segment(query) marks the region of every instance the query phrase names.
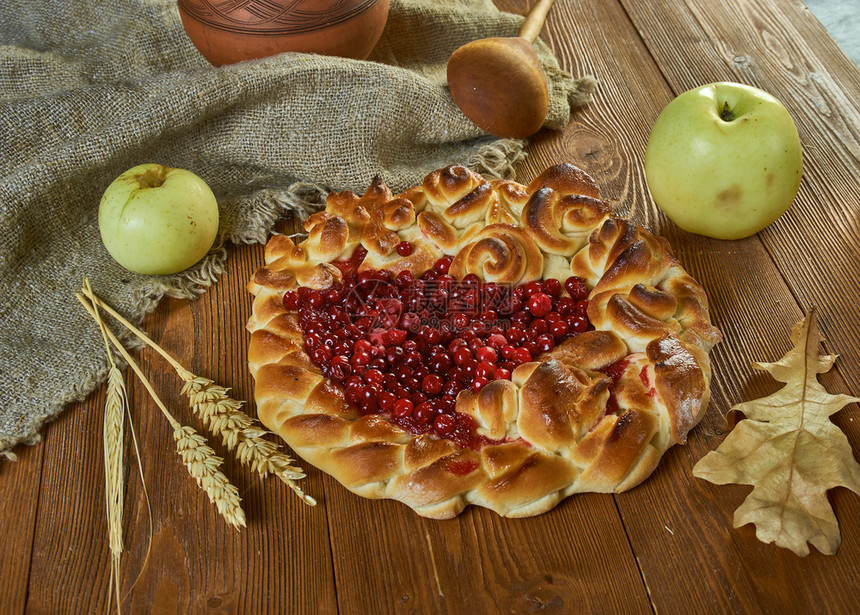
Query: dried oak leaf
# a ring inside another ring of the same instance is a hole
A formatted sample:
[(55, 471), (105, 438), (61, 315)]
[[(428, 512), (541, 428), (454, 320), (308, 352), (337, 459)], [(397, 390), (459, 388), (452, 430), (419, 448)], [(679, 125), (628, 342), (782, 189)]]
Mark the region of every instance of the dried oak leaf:
[(817, 375), (828, 371), (835, 364), (836, 355), (818, 355), (820, 336), (816, 322), (816, 313), (814, 309), (791, 332), (794, 347), (777, 363), (754, 363), (753, 367), (767, 371), (785, 386), (772, 395), (740, 404), (731, 409), (745, 415), (719, 447), (702, 458), (693, 469), (693, 475), (716, 484), (752, 484), (753, 490), (735, 512), (733, 524), (736, 528), (749, 523), (755, 524), (757, 538), (765, 543), (773, 542), (803, 557), (809, 553), (808, 541), (824, 554), (834, 554), (841, 541), (836, 518), (826, 496), (827, 490), (842, 485), (860, 495), (860, 469), (845, 434), (829, 420), (830, 416), (860, 398), (829, 394), (818, 381)]

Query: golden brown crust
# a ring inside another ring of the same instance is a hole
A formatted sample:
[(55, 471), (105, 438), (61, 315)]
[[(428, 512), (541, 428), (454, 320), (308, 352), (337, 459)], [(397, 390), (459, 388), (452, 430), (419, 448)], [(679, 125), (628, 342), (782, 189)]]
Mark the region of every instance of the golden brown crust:
[[(248, 360), (256, 382), (255, 394), (260, 420), (286, 440), (295, 452), (364, 497), (397, 499), (429, 518), (453, 517), (470, 504), (488, 507), (505, 516), (525, 516), (543, 513), (574, 492), (616, 492), (631, 488), (651, 474), (665, 451), (675, 443), (684, 443), (708, 404), (710, 373), (708, 352), (720, 334), (710, 323), (705, 292), (680, 266), (665, 240), (612, 215), (592, 178), (572, 165), (558, 165), (546, 170), (527, 187), (510, 181), (486, 181), (462, 165), (434, 171), (420, 185), (396, 196), (377, 178), (362, 197), (349, 192), (331, 193), (325, 210), (307, 218), (308, 238), (297, 246), (285, 236), (274, 236), (266, 246), (265, 263), (248, 284), (254, 300)], [(450, 272), (457, 278), (473, 272), (483, 280), (517, 284), (539, 278), (581, 276), (590, 290), (588, 316), (595, 330), (572, 337), (538, 360), (516, 367), (510, 380), (495, 380), (476, 393), (467, 389), (458, 394), (456, 411), (473, 418), (479, 435), (489, 442), (477, 450), (463, 449), (450, 440), (407, 432), (380, 415), (359, 416), (338, 385), (326, 379), (304, 351), (302, 334), (294, 315), (283, 308), (283, 292), (301, 285), (322, 289), (343, 276), (332, 261), (349, 258), (360, 244), (368, 252), (360, 268), (425, 271), (443, 254), (454, 256)], [(414, 247), (410, 256), (399, 257), (394, 247), (406, 240)]]

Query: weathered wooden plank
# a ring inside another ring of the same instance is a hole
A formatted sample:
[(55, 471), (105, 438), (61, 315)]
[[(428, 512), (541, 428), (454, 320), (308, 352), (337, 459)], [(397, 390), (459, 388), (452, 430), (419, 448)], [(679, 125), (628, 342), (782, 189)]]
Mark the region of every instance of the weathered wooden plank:
[(39, 486), (43, 465), (44, 448), (38, 446), (20, 446), (16, 450), (17, 461), (0, 460), (0, 523), (3, 535), (3, 564), (0, 568), (0, 595), (9, 613), (24, 613), (30, 574), (31, 556), (39, 502)]
[(485, 509), (468, 509), (454, 520), (436, 521), (419, 517), (397, 502), (364, 500), (341, 488), (329, 491), (329, 515), (341, 612), (399, 613), (404, 612), (439, 613), (528, 613), (613, 612), (650, 613), (650, 605), (611, 496), (590, 494), (569, 498), (548, 514), (526, 519), (505, 519)]
[(39, 512), (36, 522), (26, 607), (29, 612), (79, 612), (104, 610), (109, 577), (103, 470), (101, 416), (104, 406), (104, 395), (97, 391), (84, 402), (76, 404), (64, 411), (56, 421), (48, 425), (43, 446), (45, 462), (42, 470), (39, 497)]

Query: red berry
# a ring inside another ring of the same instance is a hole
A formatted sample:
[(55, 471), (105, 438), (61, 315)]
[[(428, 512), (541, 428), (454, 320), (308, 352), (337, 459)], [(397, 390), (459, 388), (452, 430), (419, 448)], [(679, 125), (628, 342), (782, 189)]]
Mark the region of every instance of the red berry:
[(403, 363), (406, 366), (414, 369), (414, 368), (423, 363), (423, 357), (419, 352), (415, 351), (409, 351), (404, 358)]
[(467, 286), (472, 287), (478, 286), (481, 282), (480, 278), (477, 274), (473, 273), (468, 273), (470, 274), (465, 275), (462, 280), (462, 284)]
[(371, 358), (369, 354), (365, 352), (355, 352), (352, 356), (351, 362), (353, 366), (362, 366), (366, 365), (370, 362)]
[(461, 296), (461, 298), (468, 306), (473, 307), (478, 306), (480, 302), (480, 292), (476, 289), (472, 288), (464, 292)]
[(465, 329), (469, 324), (469, 318), (467, 314), (460, 312), (455, 314), (452, 318), (452, 322), (454, 326), (458, 329)]
[(360, 339), (355, 342), (353, 347), (353, 351), (357, 353), (360, 352), (366, 353), (369, 355), (371, 353), (373, 346), (371, 342), (365, 339)]
[(448, 291), (454, 285), (456, 281), (452, 275), (448, 274), (440, 274), (436, 279), (436, 287)]
[(581, 333), (586, 331), (588, 327), (588, 322), (586, 318), (582, 316), (575, 316), (567, 321), (571, 330), (577, 333)]
[(408, 335), (407, 331), (400, 329), (389, 329), (384, 335), (384, 341), (386, 345), (391, 346), (397, 346), (403, 343), (406, 339)]
[(488, 338), (487, 342), (488, 346), (497, 350), (501, 350), (508, 342), (507, 338), (503, 334), (497, 333), (499, 334), (491, 334)]
[(486, 362), (495, 363), (498, 357), (497, 351), (493, 348), (489, 346), (485, 346), (478, 349), (475, 353), (475, 358), (480, 362)]
[(530, 313), (537, 318), (542, 318), (552, 311), (552, 298), (548, 295), (542, 292), (537, 292), (529, 297), (526, 306)]
[(436, 373), (445, 373), (453, 366), (453, 362), (450, 356), (446, 352), (445, 354), (441, 354), (433, 358), (430, 364), (432, 371)]
[(447, 380), (443, 386), (442, 392), (444, 395), (448, 395), (455, 396), (462, 390), (462, 386), (459, 381), (459, 372), (456, 378), (451, 378)]
[(532, 322), (529, 328), (528, 332), (529, 336), (533, 338), (546, 333), (549, 331), (549, 323), (542, 319), (537, 319)]
[(378, 403), (379, 396), (383, 391), (377, 386), (368, 384), (368, 385), (364, 387), (363, 396), (363, 400), (366, 402), (373, 402), (374, 404)]
[(385, 378), (385, 374), (382, 373), (382, 371), (376, 368), (371, 368), (366, 371), (363, 376), (364, 380), (369, 384), (379, 385), (380, 386), (384, 384)]
[(477, 364), (474, 372), (475, 378), (484, 378), (489, 381), (495, 377), (495, 366), (493, 363), (486, 361), (482, 361)]
[(441, 340), (441, 335), (440, 330), (429, 326), (425, 326), (423, 332), (419, 330), (419, 335), (426, 344), (431, 345), (438, 344)]
[(437, 275), (446, 274), (448, 273), (451, 264), (453, 260), (453, 257), (446, 255), (438, 259), (434, 265), (433, 270)]
[(424, 377), (422, 381), (422, 390), (429, 395), (436, 395), (441, 392), (443, 385), (443, 380), (438, 374), (429, 374)]
[(531, 296), (542, 291), (542, 285), (540, 281), (534, 280), (536, 281), (531, 281), (523, 285), (524, 292), (526, 298)]
[(436, 414), (431, 404), (425, 401), (417, 405), (414, 410), (413, 416), (419, 423), (426, 424), (433, 420)]
[(468, 359), (460, 366), (464, 373), (465, 374), (470, 377), (474, 376), (474, 372), (478, 364), (478, 362), (474, 359)]
[(542, 286), (542, 291), (546, 294), (553, 298), (557, 298), (560, 297), (562, 289), (560, 281), (554, 278), (550, 278), (543, 281)]
[(396, 276), (394, 282), (398, 287), (403, 288), (410, 286), (414, 281), (414, 275), (411, 271), (407, 270), (401, 270)]
[(565, 288), (570, 296), (575, 300), (581, 300), (587, 298), (588, 291), (586, 286), (582, 279), (576, 276), (572, 276), (565, 281)]
[(526, 338), (526, 334), (524, 330), (516, 327), (512, 327), (508, 332), (508, 339), (513, 345), (517, 345), (523, 343)]
[(549, 330), (550, 334), (556, 339), (564, 337), (568, 333), (569, 327), (568, 323), (562, 319), (551, 324)]
[(333, 354), (329, 346), (321, 345), (313, 350), (311, 354), (311, 358), (316, 364), (320, 365), (326, 363), (332, 358)]
[(563, 297), (558, 300), (556, 307), (556, 311), (561, 315), (565, 315), (574, 311), (576, 303), (572, 298), (568, 297)]
[(413, 247), (411, 243), (407, 241), (402, 241), (396, 245), (396, 250), (399, 256), (406, 257), (411, 255), (413, 251)]
[[(358, 404), (363, 400), (364, 386), (360, 379), (354, 376), (347, 379), (345, 393), (347, 401), (354, 404)], [(359, 382), (352, 381), (354, 377)]]
[(456, 365), (462, 365), (467, 361), (472, 359), (472, 352), (468, 346), (462, 346), (455, 349), (453, 355), (453, 360)]
[(396, 401), (393, 407), (393, 412), (394, 416), (401, 418), (406, 417), (411, 415), (414, 407), (412, 401), (408, 399), (403, 399), (401, 398)]
[(333, 310), (338, 310), (334, 306), (340, 303), (341, 299), (341, 294), (339, 290), (332, 288), (321, 291), (324, 299), (324, 303), (329, 306), (327, 310), (328, 314)]
[(397, 364), (402, 360), (405, 355), (405, 352), (402, 347), (398, 346), (392, 346), (386, 349), (385, 358), (389, 365), (393, 366)]
[(352, 369), (349, 357), (342, 355), (338, 355), (333, 357), (329, 365), (329, 369), (331, 377), (338, 381), (342, 381), (352, 373)]
[(430, 370), (426, 365), (422, 363), (414, 368), (413, 373), (414, 378), (418, 380), (419, 382), (423, 380), (426, 376), (430, 374)]
[(555, 341), (552, 335), (544, 334), (537, 337), (535, 343), (541, 352), (548, 352), (552, 350), (555, 346)]
[(487, 309), (482, 312), (478, 315), (479, 320), (485, 323), (489, 323), (496, 322), (498, 318), (498, 315), (496, 311), (491, 309)]
[(439, 414), (434, 421), (434, 430), (441, 436), (449, 435), (454, 429), (456, 425), (456, 420), (451, 414)]
[(523, 363), (530, 362), (533, 358), (531, 353), (526, 347), (521, 347), (515, 350), (512, 360), (518, 363)]
[(485, 386), (490, 382), (487, 378), (480, 377), (476, 377), (473, 381), (471, 386), (472, 390), (476, 392), (481, 390)]
[(290, 310), (297, 310), (300, 304), (299, 297), (297, 291), (286, 291), (284, 295), (283, 302), (285, 309)]
[(383, 391), (379, 396), (378, 402), (379, 408), (383, 411), (388, 412), (392, 411), (396, 402), (398, 401), (396, 396), (394, 393), (387, 391)]

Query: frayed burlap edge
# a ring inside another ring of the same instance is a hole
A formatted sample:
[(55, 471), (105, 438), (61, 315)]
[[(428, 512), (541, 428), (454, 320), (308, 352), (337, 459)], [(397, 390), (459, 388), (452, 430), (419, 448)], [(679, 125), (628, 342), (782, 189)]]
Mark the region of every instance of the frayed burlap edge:
[[(241, 228), (221, 238), (217, 247), (213, 248), (204, 260), (193, 268), (176, 276), (152, 279), (151, 283), (139, 291), (137, 313), (131, 315), (138, 322), (151, 312), (164, 297), (192, 299), (200, 295), (217, 280), (224, 270), (227, 256), (226, 241), (236, 244), (266, 243), (276, 222), (285, 214), (292, 213), (303, 219), (323, 206), (330, 188), (317, 184), (301, 182), (292, 185), (285, 191), (265, 190), (257, 193), (242, 203), (243, 217)], [(515, 175), (515, 165), (525, 157), (525, 140), (502, 139), (489, 142), (478, 149), (464, 164), (487, 179), (512, 179)]]
[[(202, 261), (190, 269), (174, 276), (154, 277), (135, 294), (136, 309), (126, 315), (130, 321), (138, 324), (155, 309), (163, 298), (193, 299), (198, 297), (214, 284), (225, 270), (227, 258), (227, 242), (238, 244), (266, 243), (278, 219), (290, 213), (304, 218), (322, 207), (331, 188), (312, 183), (296, 182), (284, 190), (262, 190), (237, 204), (242, 212), (232, 230), (219, 238), (217, 244)], [(12, 449), (19, 445), (35, 445), (41, 442), (41, 429), (56, 418), (67, 404), (82, 401), (105, 382), (110, 365), (106, 356), (101, 370), (80, 382), (74, 390), (48, 407), (44, 413), (30, 417), (32, 433), (15, 438), (0, 438), (0, 459), (16, 461), (16, 456)], [(514, 179), (516, 164), (526, 156), (524, 140), (501, 139), (489, 141), (479, 147), (464, 164), (488, 179)], [(145, 345), (106, 315), (106, 321), (125, 346), (131, 350), (137, 350)], [(127, 366), (118, 355), (113, 358), (122, 370)]]

